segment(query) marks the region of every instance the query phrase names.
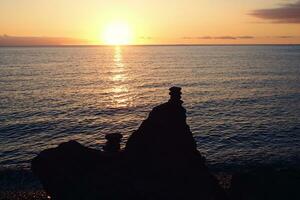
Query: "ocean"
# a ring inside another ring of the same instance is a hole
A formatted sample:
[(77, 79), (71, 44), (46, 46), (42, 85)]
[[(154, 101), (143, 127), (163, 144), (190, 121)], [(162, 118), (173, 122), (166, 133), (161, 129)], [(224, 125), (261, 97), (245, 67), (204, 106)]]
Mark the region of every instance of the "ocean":
[(123, 146), (130, 134), (139, 127), (152, 108), (168, 100), (168, 88), (172, 86), (182, 86), (182, 99), (187, 110), (187, 121), (197, 142), (199, 151), (207, 158), (208, 165), (212, 168), (230, 169), (261, 165), (284, 166), (300, 166), (300, 46), (138, 46), (104, 47), (0, 47), (0, 168), (29, 168), (31, 159), (41, 151), (69, 140), (76, 140), (91, 148), (102, 149), (105, 134), (118, 132), (124, 135)]

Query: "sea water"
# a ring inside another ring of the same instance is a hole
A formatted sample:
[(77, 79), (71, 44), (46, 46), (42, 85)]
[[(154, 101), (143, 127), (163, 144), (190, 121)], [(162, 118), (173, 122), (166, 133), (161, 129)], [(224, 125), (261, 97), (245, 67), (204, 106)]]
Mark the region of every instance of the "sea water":
[(0, 167), (29, 167), (31, 159), (41, 151), (69, 140), (75, 140), (91, 148), (102, 149), (105, 134), (119, 132), (124, 136), (124, 144), (131, 133), (136, 130), (152, 108), (168, 100), (168, 88), (172, 86), (182, 86), (182, 99), (187, 110), (187, 121), (197, 142), (199, 151), (206, 157), (209, 166), (227, 168), (256, 165), (299, 165), (300, 161), (300, 46), (124, 46), (118, 47), (0, 47)]

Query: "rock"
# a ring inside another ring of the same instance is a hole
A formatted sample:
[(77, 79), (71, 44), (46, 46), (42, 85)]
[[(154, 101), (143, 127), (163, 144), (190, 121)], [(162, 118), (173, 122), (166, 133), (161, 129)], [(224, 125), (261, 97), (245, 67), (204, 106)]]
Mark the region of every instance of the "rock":
[(123, 136), (119, 133), (113, 133), (111, 134), (107, 134), (105, 137), (105, 139), (107, 139), (106, 145), (103, 148), (104, 151), (107, 152), (115, 153), (119, 151), (120, 151), (120, 143)]
[(205, 159), (201, 155), (197, 149), (196, 143), (191, 132), (189, 127), (186, 122), (186, 110), (182, 107), (181, 94), (181, 88), (175, 87), (171, 87), (169, 93), (171, 96), (169, 101), (154, 108), (150, 113), (147, 119), (143, 121), (139, 129), (130, 136), (126, 145), (125, 154), (130, 161), (131, 167), (135, 174), (137, 179), (145, 185), (144, 190), (146, 194), (154, 199), (226, 199), (226, 195), (218, 184), (216, 179), (212, 176), (205, 165)]
[(233, 174), (230, 191), (230, 196), (232, 200), (245, 200), (243, 199), (252, 200), (271, 200), (294, 199), (300, 199), (299, 184), (300, 186), (300, 171), (295, 169), (286, 169), (282, 170), (269, 167), (262, 167), (254, 169), (243, 172)]
[[(122, 153), (113, 154), (95, 150), (85, 147), (75, 141), (72, 141), (63, 143), (56, 148), (44, 150), (32, 161), (32, 170), (39, 178), (46, 192), (54, 199), (75, 199), (73, 200), (82, 199), (108, 199), (108, 197), (112, 197), (117, 198), (118, 195), (123, 194), (121, 186), (129, 181), (124, 180), (128, 177), (123, 175), (125, 172), (124, 162), (122, 157)], [(119, 193), (114, 192), (116, 189)]]
[(187, 160), (200, 155), (197, 149), (196, 144), (189, 127), (186, 123), (186, 110), (182, 106), (180, 87), (171, 87), (170, 92), (171, 97), (169, 101), (154, 108), (150, 113), (147, 119), (143, 121), (137, 132), (136, 130), (129, 138), (125, 150), (129, 156), (135, 156), (139, 159), (145, 158), (148, 162), (150, 158), (158, 159), (162, 158), (162, 162), (167, 162), (165, 163)]
[(201, 155), (197, 149), (196, 144), (189, 127), (186, 122), (186, 110), (183, 108), (181, 98), (181, 88), (177, 87), (171, 87), (169, 93), (171, 96), (169, 101), (154, 108), (150, 113), (147, 119), (143, 121), (140, 127), (129, 137), (124, 150), (120, 150), (120, 146), (121, 134), (110, 134), (106, 136), (107, 141), (103, 151), (99, 151), (87, 148), (76, 142), (72, 141), (60, 145), (56, 148), (43, 151), (32, 161), (32, 169), (39, 178), (46, 190), (53, 199), (137, 199), (141, 200), (145, 199), (191, 199), (216, 200), (227, 199), (225, 193), (215, 178), (209, 171), (205, 164), (205, 159)]

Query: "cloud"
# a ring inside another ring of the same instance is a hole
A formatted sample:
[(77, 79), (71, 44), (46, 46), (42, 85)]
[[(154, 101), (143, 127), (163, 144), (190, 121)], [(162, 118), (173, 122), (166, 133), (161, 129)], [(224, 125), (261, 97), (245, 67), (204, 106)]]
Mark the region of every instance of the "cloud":
[(201, 37), (197, 37), (193, 39), (213, 39), (213, 37), (209, 36), (203, 36)]
[(250, 14), (251, 15), (255, 17), (263, 19), (268, 20), (273, 23), (300, 23), (300, 0), (297, 1), (293, 3), (283, 4), (282, 3), (280, 7), (267, 9), (260, 9), (252, 11)]
[(252, 36), (240, 36), (236, 38), (240, 39), (254, 39), (256, 37)]
[(76, 45), (87, 44), (87, 41), (82, 40), (78, 39), (69, 38), (59, 37), (23, 37), (15, 36), (4, 35), (0, 36), (0, 46), (46, 46), (65, 45)]
[(296, 38), (296, 36), (276, 36), (275, 38), (287, 39), (290, 38)]
[(245, 39), (253, 39), (256, 37), (252, 36), (201, 36), (197, 37), (183, 37), (183, 39), (195, 39), (210, 40), (230, 40)]
[(216, 39), (229, 40), (234, 40), (239, 39), (237, 37), (229, 36), (221, 36), (219, 37), (215, 37), (212, 39)]

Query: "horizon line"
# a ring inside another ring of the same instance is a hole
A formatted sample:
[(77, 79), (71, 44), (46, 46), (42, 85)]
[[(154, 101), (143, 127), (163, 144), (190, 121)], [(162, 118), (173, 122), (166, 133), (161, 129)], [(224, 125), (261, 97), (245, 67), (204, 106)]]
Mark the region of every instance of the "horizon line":
[(95, 44), (88, 44), (78, 45), (74, 44), (50, 45), (0, 45), (0, 49), (2, 47), (115, 47), (119, 46), (120, 47), (125, 46), (123, 47), (130, 46), (300, 46), (300, 43), (281, 43), (277, 44), (265, 43), (259, 43), (257, 44), (137, 44), (119, 45), (115, 45)]

